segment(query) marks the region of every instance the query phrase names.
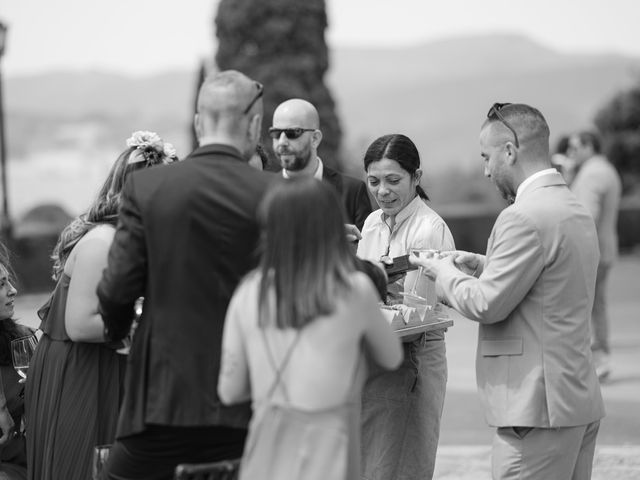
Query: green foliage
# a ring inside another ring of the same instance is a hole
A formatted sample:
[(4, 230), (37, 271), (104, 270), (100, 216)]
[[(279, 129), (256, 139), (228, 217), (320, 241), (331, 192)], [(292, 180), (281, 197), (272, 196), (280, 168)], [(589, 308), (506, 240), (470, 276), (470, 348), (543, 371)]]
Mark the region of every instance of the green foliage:
[[(265, 84), (264, 107), (264, 133), (271, 122), (273, 113), (278, 104), (290, 98), (300, 98), (310, 101), (319, 110), (323, 140), (318, 153), (328, 165), (335, 166), (339, 165), (338, 153), (342, 132), (335, 110), (335, 103), (323, 79), (329, 65), (328, 51), (324, 36), (327, 20), (324, 0), (220, 0), (215, 22), (218, 45), (216, 61), (219, 70), (236, 69)], [(271, 150), (271, 140), (263, 133), (262, 143)]]
[(617, 94), (597, 112), (594, 122), (602, 134), (605, 153), (618, 170), (621, 176), (623, 184), (623, 192), (628, 193), (640, 186), (640, 85), (636, 85), (630, 89)]

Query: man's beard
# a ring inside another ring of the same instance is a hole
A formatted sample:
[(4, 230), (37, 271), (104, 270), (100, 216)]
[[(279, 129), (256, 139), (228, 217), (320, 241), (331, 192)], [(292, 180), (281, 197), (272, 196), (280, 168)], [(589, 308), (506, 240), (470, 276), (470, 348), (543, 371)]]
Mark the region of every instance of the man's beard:
[[(306, 151), (301, 154), (295, 154), (291, 152), (286, 151), (278, 154), (281, 164), (283, 168), (289, 171), (299, 171), (304, 169), (309, 163), (311, 159), (310, 151)], [(294, 157), (284, 159), (283, 157)]]

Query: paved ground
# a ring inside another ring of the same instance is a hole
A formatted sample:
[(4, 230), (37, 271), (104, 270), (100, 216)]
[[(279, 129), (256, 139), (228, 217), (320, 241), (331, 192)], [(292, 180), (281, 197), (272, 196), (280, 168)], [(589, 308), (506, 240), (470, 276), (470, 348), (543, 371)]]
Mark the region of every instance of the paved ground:
[[(623, 256), (612, 272), (609, 295), (612, 330), (612, 346), (613, 372), (609, 381), (602, 386), (608, 416), (601, 423), (594, 466), (593, 480), (640, 480), (640, 254)], [(441, 431), (441, 437), (434, 480), (487, 480), (491, 478), (489, 464), (492, 430), (486, 426), (476, 393), (474, 364), (476, 344), (477, 325), (454, 314), (455, 325), (447, 332), (447, 351), (449, 366), (449, 378)], [(34, 311), (46, 300), (46, 295), (19, 295), (16, 317), (23, 323), (34, 326), (39, 324)]]

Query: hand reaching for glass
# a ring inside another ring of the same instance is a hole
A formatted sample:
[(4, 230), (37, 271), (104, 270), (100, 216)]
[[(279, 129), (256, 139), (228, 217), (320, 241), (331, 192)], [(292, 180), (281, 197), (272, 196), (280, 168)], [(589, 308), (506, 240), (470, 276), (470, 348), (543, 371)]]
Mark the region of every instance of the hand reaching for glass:
[(410, 262), (415, 265), (421, 267), (423, 273), (433, 279), (437, 278), (440, 268), (446, 264), (450, 264), (467, 275), (475, 276), (479, 276), (483, 268), (484, 263), (483, 256), (477, 254), (459, 250), (454, 251), (447, 251), (443, 252), (433, 251), (419, 257), (411, 257)]

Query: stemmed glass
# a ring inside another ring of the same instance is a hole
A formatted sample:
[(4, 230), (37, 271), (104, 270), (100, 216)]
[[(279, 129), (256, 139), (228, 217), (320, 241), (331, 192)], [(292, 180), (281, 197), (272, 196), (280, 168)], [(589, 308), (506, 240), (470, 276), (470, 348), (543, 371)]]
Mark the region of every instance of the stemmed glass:
[(94, 447), (92, 459), (92, 480), (99, 480), (104, 469), (106, 465), (112, 445), (110, 444), (103, 445), (99, 445)]
[(35, 335), (31, 335), (18, 338), (11, 341), (11, 348), (13, 364), (14, 368), (22, 379), (26, 381), (26, 372), (29, 367), (29, 364), (35, 350), (38, 341)]

